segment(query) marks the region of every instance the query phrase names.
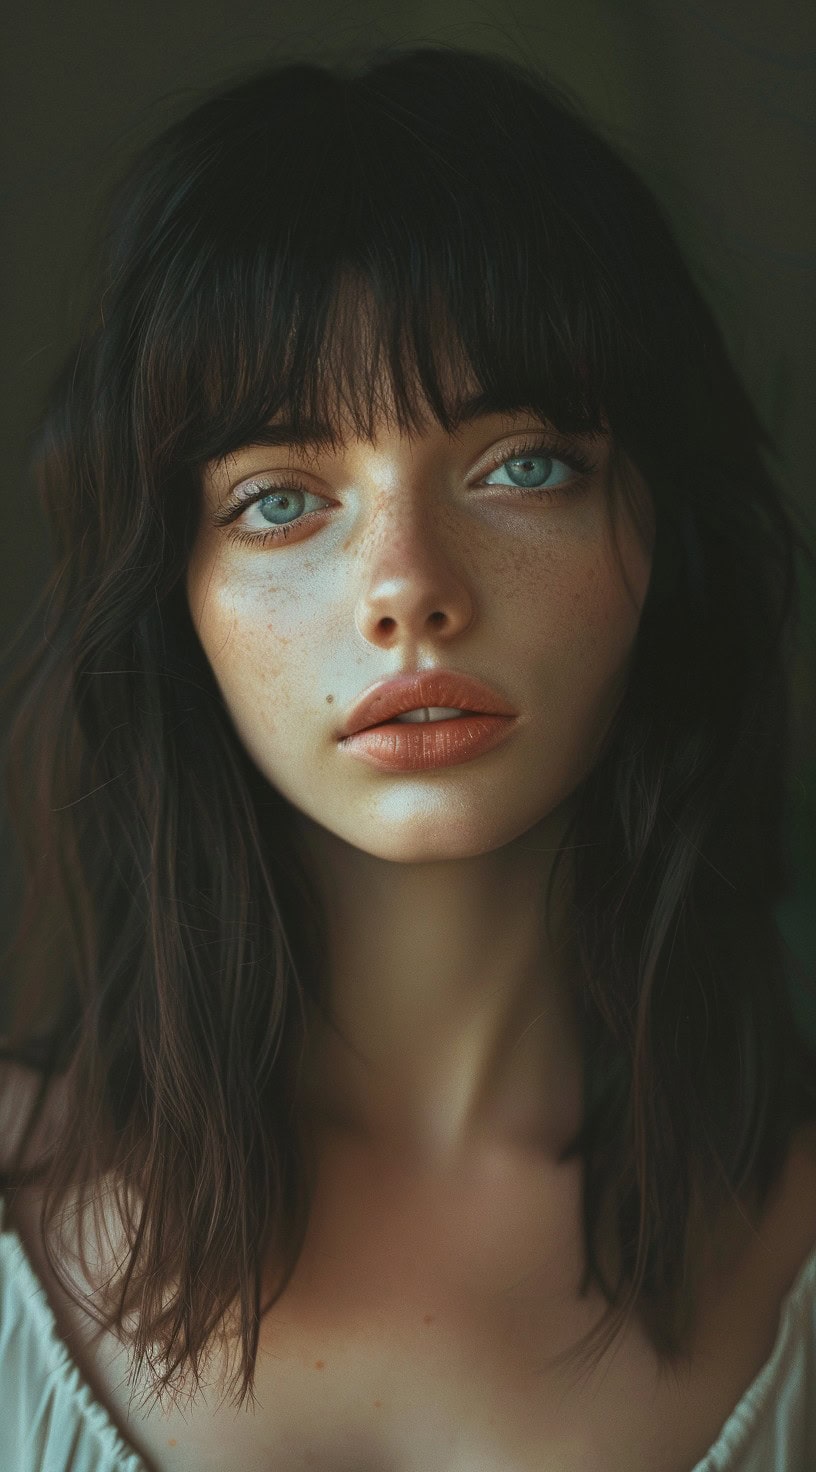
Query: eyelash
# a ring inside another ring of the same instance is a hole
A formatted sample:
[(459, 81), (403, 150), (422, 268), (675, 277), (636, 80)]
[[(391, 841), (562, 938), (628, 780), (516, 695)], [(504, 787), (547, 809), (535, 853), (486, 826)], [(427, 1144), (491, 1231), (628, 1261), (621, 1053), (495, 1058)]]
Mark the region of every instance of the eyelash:
[[(488, 475), (501, 468), (506, 462), (528, 455), (539, 455), (565, 465), (577, 473), (578, 482), (566, 482), (555, 487), (500, 487), (542, 500), (554, 500), (562, 494), (573, 494), (583, 489), (580, 481), (595, 470), (597, 464), (576, 446), (565, 449), (542, 440), (528, 441), (516, 443), (483, 473)], [(230, 524), (248, 507), (270, 494), (289, 490), (315, 496), (297, 478), (284, 477), (273, 482), (253, 481), (247, 483), (256, 487), (256, 492), (227, 503), (215, 520), (218, 525)], [(302, 524), (322, 512), (308, 512), (288, 526), (271, 527), (261, 532), (248, 531), (233, 525), (228, 535), (230, 540), (260, 547), (286, 539), (291, 528)]]

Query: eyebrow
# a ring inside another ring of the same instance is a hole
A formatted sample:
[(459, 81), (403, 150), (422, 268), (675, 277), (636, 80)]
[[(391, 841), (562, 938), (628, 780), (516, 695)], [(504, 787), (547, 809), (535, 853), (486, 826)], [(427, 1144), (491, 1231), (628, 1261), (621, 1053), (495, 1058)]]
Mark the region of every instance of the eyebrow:
[[(322, 421), (310, 421), (297, 428), (291, 422), (278, 420), (259, 427), (253, 434), (251, 444), (274, 446), (295, 446), (300, 448), (318, 450), (332, 443), (336, 435), (331, 426)], [(450, 417), (454, 428), (492, 413), (520, 414), (525, 412), (536, 413), (531, 406), (520, 404), (511, 404), (505, 400), (499, 400), (496, 395), (482, 392), (456, 402), (450, 411)]]

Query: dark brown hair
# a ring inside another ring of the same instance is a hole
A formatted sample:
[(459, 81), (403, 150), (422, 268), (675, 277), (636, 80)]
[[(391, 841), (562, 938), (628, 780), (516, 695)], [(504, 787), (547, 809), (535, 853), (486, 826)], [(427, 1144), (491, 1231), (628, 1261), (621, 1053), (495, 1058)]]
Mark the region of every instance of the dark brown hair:
[[(401, 424), (416, 425), (420, 405), (451, 427), (438, 364), (453, 335), (492, 408), (530, 407), (567, 434), (610, 426), (615, 445), (645, 477), (656, 512), (653, 569), (623, 700), (579, 800), (560, 858), (572, 863), (587, 1082), (585, 1120), (570, 1152), (585, 1156), (586, 1279), (600, 1284), (611, 1311), (578, 1349), (604, 1351), (636, 1308), (667, 1360), (681, 1345), (693, 1193), (713, 1218), (732, 1193), (766, 1199), (796, 1124), (816, 1116), (816, 1054), (794, 1014), (775, 907), (793, 884), (783, 838), (785, 799), (794, 771), (791, 694), (797, 615), (797, 551), (812, 566), (811, 538), (764, 462), (775, 449), (730, 363), (720, 332), (651, 192), (562, 89), (515, 61), (438, 46), (377, 54), (362, 68), (272, 64), (204, 100), (140, 152), (110, 197), (86, 326), (51, 387), (30, 456), (54, 544), (53, 573), (8, 660), (7, 796), (26, 876), (19, 927), (3, 968), (12, 1020), (4, 1056), (30, 1062), (67, 1090), (55, 1146), (41, 1166), (49, 1223), (74, 1184), (90, 1193), (105, 1173), (115, 1184), (129, 1253), (98, 1303), (103, 1321), (122, 1330), (131, 1313), (134, 1360), (170, 1392), (193, 1372), (234, 1311), (241, 1359), (230, 1386), (239, 1405), (252, 1390), (266, 1261), (281, 1264), (280, 1294), (302, 1250), (311, 1190), (293, 1104), (310, 1003), (321, 1005), (322, 915), (289, 839), (287, 803), (261, 777), (238, 740), (191, 623), (182, 580), (199, 512), (201, 466), (262, 435), (274, 415), (335, 435), (341, 404), (361, 436), (373, 433), (384, 364)], [(620, 1230), (620, 1273), (608, 1282), (595, 1249), (603, 1211)], [(361, 345), (343, 287), (363, 282), (373, 304), (373, 340)], [(27, 1178), (18, 1161), (3, 1189)]]

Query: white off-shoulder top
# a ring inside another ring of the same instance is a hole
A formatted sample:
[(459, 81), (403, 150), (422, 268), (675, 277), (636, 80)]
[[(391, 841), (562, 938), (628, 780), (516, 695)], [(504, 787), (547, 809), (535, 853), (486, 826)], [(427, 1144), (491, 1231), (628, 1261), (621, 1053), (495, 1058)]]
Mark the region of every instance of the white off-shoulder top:
[[(94, 1396), (78, 1370), (58, 1332), (53, 1312), (15, 1230), (3, 1220), (4, 1202), (0, 1196), (0, 1467), (3, 1472), (153, 1472), (148, 1463), (125, 1441), (104, 1406)], [(723, 1426), (714, 1444), (690, 1472), (816, 1472), (816, 1249), (806, 1261), (781, 1306), (778, 1332), (772, 1353)]]

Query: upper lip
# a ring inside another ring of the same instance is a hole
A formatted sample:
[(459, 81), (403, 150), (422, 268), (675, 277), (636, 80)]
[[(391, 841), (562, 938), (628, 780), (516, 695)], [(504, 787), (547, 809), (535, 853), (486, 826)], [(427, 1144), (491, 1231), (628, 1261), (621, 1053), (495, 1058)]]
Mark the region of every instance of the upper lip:
[(340, 737), (347, 737), (410, 710), (432, 707), (448, 707), (480, 713), (514, 716), (518, 713), (488, 684), (462, 672), (441, 670), (425, 670), (388, 679), (370, 688), (353, 707), (340, 732)]

